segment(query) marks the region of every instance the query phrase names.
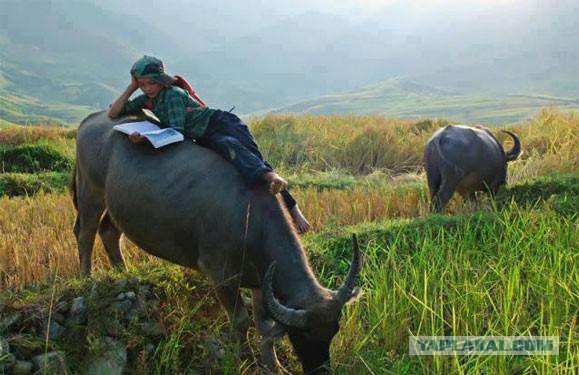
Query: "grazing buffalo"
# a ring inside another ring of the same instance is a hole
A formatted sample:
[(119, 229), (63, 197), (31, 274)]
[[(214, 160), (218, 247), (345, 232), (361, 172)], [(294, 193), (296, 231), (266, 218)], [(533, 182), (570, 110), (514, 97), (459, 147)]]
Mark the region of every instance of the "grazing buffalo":
[(218, 298), (228, 315), (237, 338), (245, 343), (250, 318), (240, 296), (239, 287), (252, 289), (255, 324), (262, 338), (260, 345), (262, 362), (272, 371), (282, 370), (275, 354), (274, 339), (287, 333), (305, 373), (325, 373), (329, 371), (330, 343), (337, 332), (343, 306), (357, 295), (356, 284), (361, 267), (361, 256), (354, 237), (353, 261), (343, 285), (336, 291), (324, 288), (319, 284), (310, 267), (306, 255), (283, 206), (265, 187), (248, 189), (232, 165), (209, 149), (197, 146), (190, 140), (155, 149), (147, 144), (133, 144), (122, 134), (111, 129), (115, 124), (140, 119), (133, 116), (110, 121), (105, 111), (87, 116), (78, 129), (76, 163), (71, 188), (74, 203), (78, 213), (74, 229), (77, 240), (82, 274), (90, 275), (92, 248), (98, 230), (112, 264), (124, 267), (119, 242), (121, 233), (149, 253), (182, 266), (198, 269), (210, 278), (216, 289)]
[(507, 173), (507, 163), (515, 160), (521, 155), (521, 146), (520, 141), (516, 135), (508, 131), (503, 131), (513, 139), (514, 144), (511, 150), (506, 153), (501, 144), (489, 129), (479, 126), (474, 127), (450, 125), (436, 131), (426, 144), (424, 155), (424, 161), (431, 198), (431, 207), (433, 211), (438, 212), (442, 211), (456, 190), (464, 197), (470, 200), (476, 200), (475, 191), (488, 191), (495, 195), (499, 188), (506, 183)]

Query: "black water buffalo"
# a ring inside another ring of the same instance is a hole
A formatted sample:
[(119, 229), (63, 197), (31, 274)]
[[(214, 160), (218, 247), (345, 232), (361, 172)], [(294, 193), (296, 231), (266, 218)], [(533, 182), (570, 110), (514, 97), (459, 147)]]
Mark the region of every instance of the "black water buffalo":
[(487, 191), (494, 195), (502, 185), (506, 184), (507, 172), (507, 163), (515, 160), (521, 155), (521, 143), (516, 135), (508, 131), (502, 131), (513, 138), (514, 146), (506, 153), (501, 144), (489, 129), (479, 126), (474, 127), (455, 125), (450, 125), (436, 131), (431, 138), (427, 141), (424, 153), (424, 161), (431, 198), (431, 209), (436, 212), (442, 211), (456, 190), (466, 199), (475, 200), (475, 191)]
[(71, 189), (78, 213), (74, 229), (77, 240), (82, 274), (90, 275), (91, 257), (95, 236), (98, 230), (112, 264), (124, 267), (119, 241), (122, 234), (149, 253), (177, 264), (201, 270), (214, 284), (220, 301), (227, 313), (238, 339), (245, 341), (249, 323), (249, 316), (238, 291), (240, 287), (252, 289), (255, 321), (258, 331), (263, 338), (260, 344), (262, 362), (273, 371), (280, 369), (273, 344), (275, 338), (287, 333), (305, 373), (324, 373), (329, 371), (329, 350), (332, 339), (338, 331), (342, 307), (355, 297), (358, 291), (355, 287), (361, 267), (361, 255), (354, 240), (353, 262), (342, 286), (336, 291), (321, 287), (311, 270), (306, 255), (283, 206), (265, 187), (248, 189), (232, 165), (212, 151), (196, 145), (189, 140), (157, 149), (145, 144), (131, 144), (126, 136), (112, 129), (113, 125), (135, 119), (130, 116), (110, 121), (105, 111), (87, 116), (78, 129), (76, 162)]

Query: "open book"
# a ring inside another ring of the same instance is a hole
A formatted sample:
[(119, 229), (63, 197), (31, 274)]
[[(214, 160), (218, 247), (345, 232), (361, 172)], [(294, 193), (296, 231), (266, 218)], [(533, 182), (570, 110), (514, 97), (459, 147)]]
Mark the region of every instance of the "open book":
[(117, 125), (114, 126), (113, 129), (128, 135), (137, 132), (148, 139), (155, 148), (159, 148), (172, 143), (183, 141), (184, 137), (182, 133), (172, 128), (166, 128), (162, 129), (155, 124), (148, 121), (141, 121), (139, 122), (134, 122)]

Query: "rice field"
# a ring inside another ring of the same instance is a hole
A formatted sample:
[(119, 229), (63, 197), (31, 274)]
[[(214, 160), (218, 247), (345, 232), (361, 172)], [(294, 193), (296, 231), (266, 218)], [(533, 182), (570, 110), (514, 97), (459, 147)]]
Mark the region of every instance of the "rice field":
[[(579, 114), (543, 111), (537, 118), (512, 128), (521, 138), (524, 151), (522, 158), (509, 166), (509, 188), (498, 202), (483, 197), (478, 207), (454, 198), (445, 216), (429, 214), (427, 186), (421, 168), (422, 147), (434, 129), (447, 123), (442, 120), (406, 121), (376, 117), (323, 116), (267, 117), (249, 123), (264, 154), (289, 181), (293, 192), (314, 230), (302, 238), (313, 266), (322, 283), (329, 287), (338, 285), (348, 266), (351, 233), (358, 233), (366, 258), (362, 278), (364, 293), (360, 300), (346, 308), (341, 328), (332, 345), (333, 366), (338, 374), (464, 374), (516, 373), (573, 374), (579, 371), (578, 317), (579, 313), (579, 250), (577, 232), (579, 150)], [(15, 301), (58, 285), (60, 290), (77, 281), (79, 271), (76, 244), (72, 231), (75, 213), (68, 193), (40, 189), (34, 195), (0, 198), (0, 300)], [(149, 270), (166, 270), (176, 282), (171, 284), (168, 320), (169, 334), (158, 349), (154, 367), (145, 369), (150, 373), (190, 372), (187, 345), (196, 345), (205, 333), (227, 329), (226, 316), (213, 310), (215, 302), (207, 290), (207, 298), (192, 302), (186, 295), (188, 272), (146, 255), (125, 239), (123, 249), (131, 274), (146, 275)], [(408, 335), (535, 335), (560, 337), (559, 356), (451, 356), (413, 357), (408, 355)], [(72, 130), (36, 129), (0, 131), (0, 147), (14, 147), (24, 144), (51, 144), (70, 157), (74, 155)], [(229, 352), (222, 360), (211, 364), (216, 372), (251, 373), (252, 369), (233, 360)], [(98, 239), (93, 262), (98, 278), (108, 274), (108, 261)], [(292, 372), (300, 369), (286, 342), (281, 345), (282, 360)], [(211, 327), (203, 333), (191, 320), (211, 321)]]

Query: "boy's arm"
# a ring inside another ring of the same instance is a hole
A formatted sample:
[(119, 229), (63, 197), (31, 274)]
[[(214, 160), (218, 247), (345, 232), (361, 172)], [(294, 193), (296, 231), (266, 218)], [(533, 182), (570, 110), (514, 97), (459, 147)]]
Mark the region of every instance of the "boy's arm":
[(138, 96), (132, 100), (128, 100), (124, 105), (121, 110), (118, 116), (121, 116), (135, 111), (139, 109), (145, 108), (145, 104), (148, 99), (149, 98), (145, 95), (140, 95)]
[(121, 113), (125, 105), (128, 101), (130, 97), (138, 88), (138, 81), (131, 75), (131, 83), (127, 87), (123, 93), (115, 100), (109, 109), (108, 113), (108, 117), (111, 119), (117, 118)]

